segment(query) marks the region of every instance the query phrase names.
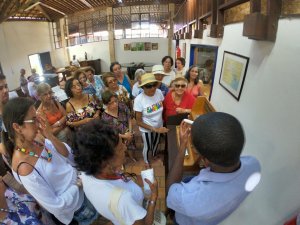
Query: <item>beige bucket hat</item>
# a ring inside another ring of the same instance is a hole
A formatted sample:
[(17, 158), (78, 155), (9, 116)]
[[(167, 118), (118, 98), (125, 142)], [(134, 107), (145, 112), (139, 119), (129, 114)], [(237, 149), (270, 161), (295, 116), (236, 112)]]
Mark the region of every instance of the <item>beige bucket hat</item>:
[(157, 80), (156, 79), (153, 73), (145, 73), (147, 74), (143, 74), (141, 77), (141, 84), (138, 86), (141, 87), (149, 83), (157, 82), (161, 82)]

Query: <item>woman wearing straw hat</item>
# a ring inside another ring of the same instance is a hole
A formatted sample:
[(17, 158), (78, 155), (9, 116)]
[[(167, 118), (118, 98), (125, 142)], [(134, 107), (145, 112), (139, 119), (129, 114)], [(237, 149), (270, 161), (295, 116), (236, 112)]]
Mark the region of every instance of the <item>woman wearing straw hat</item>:
[(143, 150), (143, 154), (144, 160), (147, 165), (149, 164), (148, 153), (151, 149), (153, 157), (156, 155), (156, 149), (157, 151), (160, 135), (162, 133), (167, 133), (168, 129), (163, 126), (162, 114), (163, 110), (163, 103), (164, 97), (161, 91), (157, 89), (158, 82), (152, 73), (147, 73), (143, 75), (142, 74), (140, 87), (145, 91), (140, 94), (135, 98), (134, 105), (134, 110), (135, 112), (137, 125), (138, 125), (141, 132), (144, 145)]

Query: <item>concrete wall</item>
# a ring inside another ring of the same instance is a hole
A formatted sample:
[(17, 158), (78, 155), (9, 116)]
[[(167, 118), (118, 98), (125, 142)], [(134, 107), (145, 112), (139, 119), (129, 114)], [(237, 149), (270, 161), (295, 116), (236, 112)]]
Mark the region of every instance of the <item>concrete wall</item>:
[(30, 69), (30, 65), (28, 55), (45, 52), (49, 51), (52, 59), (53, 47), (52, 43), (50, 40), (50, 24), (46, 22), (5, 22), (0, 25), (0, 60), (4, 73), (7, 77), (8, 84), (10, 89), (18, 88), (19, 84), (19, 72), (22, 67), (27, 71), (26, 75), (29, 76), (31, 74)]
[[(280, 225), (297, 212), (300, 212), (300, 197), (299, 193), (300, 179), (300, 140), (299, 136), (300, 126), (300, 103), (299, 99), (300, 93), (299, 85), (300, 81), (299, 65), (300, 61), (300, 44), (299, 40), (300, 32), (300, 19), (294, 18), (290, 19), (280, 19), (276, 42), (254, 41), (242, 36), (243, 24), (241, 23), (225, 26), (225, 30), (223, 40), (206, 38), (206, 34), (202, 40), (179, 41), (181, 46), (186, 42), (187, 48), (187, 61), (189, 61), (189, 50), (190, 44), (203, 44), (219, 46), (216, 67), (215, 79), (211, 102), (218, 111), (227, 112), (237, 117), (243, 124), (246, 136), (246, 142), (243, 154), (256, 156), (260, 161), (262, 168), (262, 180), (255, 190), (230, 217), (220, 224), (227, 225), (238, 224), (249, 225), (260, 224), (273, 225)], [(219, 81), (224, 51), (230, 51), (250, 58), (249, 64), (241, 96), (239, 101), (232, 97), (224, 88), (219, 85)]]

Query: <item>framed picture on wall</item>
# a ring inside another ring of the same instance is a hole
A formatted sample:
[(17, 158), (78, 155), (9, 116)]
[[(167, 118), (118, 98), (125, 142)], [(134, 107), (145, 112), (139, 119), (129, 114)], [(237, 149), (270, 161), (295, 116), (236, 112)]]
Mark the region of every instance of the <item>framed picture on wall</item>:
[(158, 50), (158, 43), (152, 43), (152, 50)]
[(219, 81), (219, 84), (226, 90), (235, 98), (239, 101), (241, 94), (246, 74), (249, 61), (249, 58), (238, 54), (226, 51), (224, 51), (223, 58), (221, 73)]
[(128, 51), (131, 50), (131, 45), (129, 44), (124, 44), (124, 51)]

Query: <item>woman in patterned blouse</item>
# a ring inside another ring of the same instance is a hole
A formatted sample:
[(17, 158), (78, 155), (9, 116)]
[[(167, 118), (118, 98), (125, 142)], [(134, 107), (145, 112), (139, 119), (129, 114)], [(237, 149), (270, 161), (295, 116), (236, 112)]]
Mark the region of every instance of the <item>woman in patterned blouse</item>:
[(124, 86), (118, 84), (118, 81), (114, 74), (110, 72), (108, 72), (103, 75), (103, 81), (108, 90), (109, 90), (117, 95), (118, 97), (119, 102), (122, 102), (126, 104), (126, 105), (129, 109), (132, 115), (133, 110), (132, 109), (132, 103), (130, 97), (130, 95)]
[(91, 120), (98, 118), (100, 114), (100, 108), (98, 105), (96, 100), (92, 97), (91, 97), (87, 94), (83, 94), (82, 89), (82, 87), (80, 83), (77, 79), (73, 78), (70, 78), (66, 83), (65, 87), (65, 91), (67, 95), (70, 99), (69, 100), (66, 104), (67, 120), (66, 124), (71, 127), (75, 128), (87, 123)]
[(132, 123), (131, 116), (130, 112), (128, 108), (123, 102), (119, 102), (118, 100), (118, 96), (114, 93), (108, 90), (106, 90), (106, 91), (102, 93), (102, 100), (104, 105), (106, 106), (105, 110), (102, 115), (102, 121), (104, 121), (115, 130), (117, 130), (119, 134), (119, 136), (123, 139), (126, 144), (129, 156), (132, 161), (136, 162), (136, 160), (133, 155), (133, 150), (135, 150), (136, 146), (135, 147), (134, 136), (132, 130)]

